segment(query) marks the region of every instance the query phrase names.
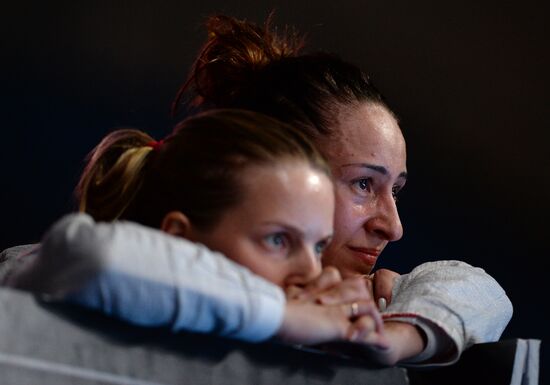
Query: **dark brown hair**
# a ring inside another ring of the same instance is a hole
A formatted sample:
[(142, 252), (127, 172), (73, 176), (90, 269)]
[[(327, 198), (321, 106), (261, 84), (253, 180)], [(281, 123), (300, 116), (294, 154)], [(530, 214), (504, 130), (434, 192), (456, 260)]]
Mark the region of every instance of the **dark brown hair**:
[(185, 120), (178, 124), (172, 134), (163, 141), (162, 145), (155, 149), (151, 145), (152, 138), (140, 131), (130, 129), (115, 131), (107, 136), (91, 153), (77, 190), (81, 210), (89, 213), (97, 220), (111, 221), (118, 218), (131, 220), (153, 227), (159, 227), (163, 218), (169, 211), (176, 210), (185, 213), (193, 224), (202, 229), (207, 229), (215, 223), (223, 212), (243, 199), (243, 191), (239, 176), (242, 170), (253, 165), (271, 165), (287, 158), (305, 161), (314, 168), (328, 174), (328, 167), (308, 139), (297, 129), (261, 114), (242, 110), (213, 110)]
[(195, 62), (186, 83), (181, 87), (173, 104), (173, 113), (176, 113), (183, 100), (192, 107), (204, 110), (211, 108), (242, 108), (261, 112), (299, 127), (311, 138), (329, 134), (341, 108), (364, 102), (370, 102), (383, 105), (391, 112), (383, 97), (363, 71), (354, 65), (346, 62), (335, 55), (320, 52), (300, 55), (304, 40), (288, 28), (281, 34), (271, 27), (271, 17), (262, 28), (252, 23), (221, 15), (208, 17), (206, 23), (208, 37)]

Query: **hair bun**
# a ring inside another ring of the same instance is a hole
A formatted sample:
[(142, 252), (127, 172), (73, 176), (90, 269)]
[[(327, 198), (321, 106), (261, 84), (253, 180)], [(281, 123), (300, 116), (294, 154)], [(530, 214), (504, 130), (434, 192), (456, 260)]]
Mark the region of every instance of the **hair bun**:
[(253, 84), (263, 69), (270, 64), (284, 58), (297, 56), (305, 41), (293, 29), (285, 28), (283, 33), (279, 34), (276, 29), (271, 28), (272, 15), (269, 16), (263, 27), (250, 22), (223, 15), (215, 15), (207, 18), (205, 25), (208, 33), (207, 41), (201, 50), (192, 68), (191, 73), (187, 81), (180, 89), (173, 106), (174, 113), (184, 92), (189, 92), (192, 105), (199, 106), (204, 104), (215, 105), (232, 106), (231, 101), (245, 93), (249, 85)]

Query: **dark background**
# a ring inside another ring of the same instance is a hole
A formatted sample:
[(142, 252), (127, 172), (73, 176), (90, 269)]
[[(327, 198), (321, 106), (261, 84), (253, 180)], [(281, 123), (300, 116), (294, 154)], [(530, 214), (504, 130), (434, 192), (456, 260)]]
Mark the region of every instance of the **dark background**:
[(485, 269), (502, 284), (514, 304), (515, 314), (503, 337), (537, 338), (543, 340), (543, 368), (549, 362), (544, 349), (550, 333), (544, 311), (548, 311), (546, 260), (550, 254), (546, 243), (550, 210), (550, 170), (548, 110), (549, 64), (545, 8), (533, 1), (513, 2), (371, 1), (203, 1), (199, 2), (169, 1), (131, 1), (109, 2), (58, 2), (24, 1), (2, 6), (0, 21), (2, 59), (0, 78), (2, 84), (0, 155), (0, 249), (19, 244), (39, 241), (42, 231), (63, 214), (73, 209), (72, 191), (81, 170), (83, 157), (109, 130), (127, 125), (148, 131), (158, 138), (165, 136), (175, 122), (169, 116), (169, 106), (206, 34), (200, 23), (205, 16), (217, 11), (260, 22), (275, 8), (277, 25), (289, 24), (308, 34), (309, 48), (335, 52), (367, 70), (400, 117), (408, 144), (409, 182), (399, 201), (405, 234), (402, 241), (390, 246), (382, 257), (381, 265), (405, 273), (421, 262), (439, 259), (460, 259)]

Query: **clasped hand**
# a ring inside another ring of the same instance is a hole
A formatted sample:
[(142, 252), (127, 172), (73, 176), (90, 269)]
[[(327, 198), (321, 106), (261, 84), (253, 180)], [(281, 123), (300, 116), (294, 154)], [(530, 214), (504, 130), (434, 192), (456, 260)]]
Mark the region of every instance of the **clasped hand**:
[(366, 277), (359, 276), (343, 279), (337, 269), (330, 267), (326, 267), (320, 276), (304, 287), (292, 286), (286, 288), (287, 304), (285, 319), (278, 336), (288, 342), (306, 344), (317, 344), (330, 341), (348, 341), (371, 345), (379, 349), (385, 349), (389, 347), (385, 334), (383, 321), (375, 301), (375, 288), (378, 293), (378, 297), (384, 295), (390, 299), (392, 282), (375, 281), (373, 276)]

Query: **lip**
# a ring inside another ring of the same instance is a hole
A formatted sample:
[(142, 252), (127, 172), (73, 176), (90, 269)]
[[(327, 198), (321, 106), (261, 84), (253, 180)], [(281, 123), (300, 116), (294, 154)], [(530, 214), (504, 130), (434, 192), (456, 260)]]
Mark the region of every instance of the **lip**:
[(361, 247), (347, 246), (347, 247), (353, 254), (355, 256), (362, 261), (372, 266), (374, 266), (382, 250), (377, 249), (365, 248)]

